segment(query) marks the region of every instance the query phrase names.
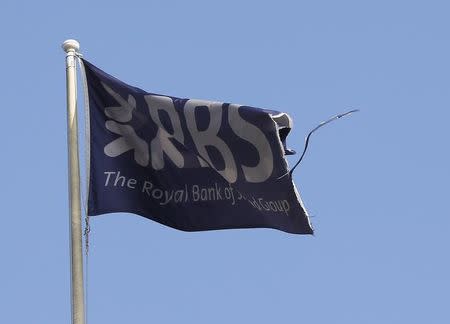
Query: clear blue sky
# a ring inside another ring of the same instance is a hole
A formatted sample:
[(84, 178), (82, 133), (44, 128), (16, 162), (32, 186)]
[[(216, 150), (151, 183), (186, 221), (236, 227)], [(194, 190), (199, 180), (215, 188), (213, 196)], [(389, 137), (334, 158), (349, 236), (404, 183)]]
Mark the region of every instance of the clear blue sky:
[(294, 176), (316, 230), (316, 236), (300, 236), (267, 229), (184, 233), (131, 214), (104, 215), (93, 218), (89, 279), (89, 323), (209, 323), (338, 323), (450, 324), (450, 258), (449, 165), (450, 46), (448, 40), (450, 26), (448, 1), (119, 1), (23, 1), (3, 0), (0, 4), (1, 74), (1, 210), (0, 323), (70, 323), (65, 79), (64, 54), (59, 45), (67, 38), (79, 39), (84, 57), (122, 80), (155, 93), (239, 103), (289, 112), (296, 124), (288, 141), (291, 147), (302, 150), (304, 135), (321, 121), (337, 113), (357, 107), (361, 112), (323, 128), (312, 139), (309, 153)]

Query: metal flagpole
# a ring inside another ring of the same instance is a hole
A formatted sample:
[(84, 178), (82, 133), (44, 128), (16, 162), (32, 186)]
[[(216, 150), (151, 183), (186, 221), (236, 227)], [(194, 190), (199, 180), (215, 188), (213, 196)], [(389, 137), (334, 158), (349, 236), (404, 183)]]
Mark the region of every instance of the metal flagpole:
[(77, 90), (76, 67), (76, 55), (80, 46), (76, 40), (69, 39), (62, 44), (63, 49), (67, 53), (66, 58), (67, 108), (68, 146), (69, 178), (69, 198), (70, 220), (70, 234), (71, 238), (70, 242), (71, 258), (71, 302), (72, 324), (85, 324), (84, 304), (83, 271), (82, 236), (81, 214), (80, 191), (80, 178), (78, 154), (78, 137), (77, 114)]

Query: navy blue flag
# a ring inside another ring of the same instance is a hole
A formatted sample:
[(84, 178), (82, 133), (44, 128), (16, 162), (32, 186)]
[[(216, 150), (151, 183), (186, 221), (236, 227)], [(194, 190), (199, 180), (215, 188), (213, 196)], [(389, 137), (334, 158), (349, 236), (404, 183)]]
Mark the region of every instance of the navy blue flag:
[(90, 160), (88, 216), (117, 212), (127, 212), (137, 214), (173, 228), (185, 231), (196, 231), (241, 228), (272, 228), (291, 233), (306, 234), (313, 233), (308, 217), (297, 190), (290, 176), (283, 176), (289, 171), (284, 155), (294, 153), (286, 147), (286, 138), (292, 126), (291, 118), (285, 113), (235, 104), (191, 99), (185, 99), (150, 93), (124, 83), (83, 60), (87, 77), (90, 112)]

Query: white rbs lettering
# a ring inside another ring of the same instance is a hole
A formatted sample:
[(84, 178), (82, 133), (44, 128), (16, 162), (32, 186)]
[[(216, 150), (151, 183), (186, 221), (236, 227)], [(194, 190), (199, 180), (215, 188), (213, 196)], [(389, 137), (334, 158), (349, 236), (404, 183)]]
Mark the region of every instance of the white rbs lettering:
[[(152, 120), (157, 124), (158, 128), (157, 134), (150, 144), (152, 154), (151, 158), (152, 166), (156, 171), (164, 168), (164, 153), (171, 159), (176, 166), (180, 168), (184, 167), (184, 159), (182, 155), (170, 140), (172, 138), (183, 144), (184, 142), (184, 135), (182, 131), (180, 119), (178, 114), (175, 109), (172, 99), (166, 96), (146, 95), (145, 97)], [(159, 113), (160, 111), (164, 111), (168, 114), (171, 124), (172, 124), (173, 134), (170, 134), (161, 121)]]
[(228, 117), (229, 124), (235, 134), (252, 144), (257, 149), (259, 157), (259, 161), (257, 165), (253, 167), (242, 165), (243, 172), (245, 177), (248, 182), (257, 183), (263, 182), (271, 176), (273, 169), (273, 154), (269, 143), (264, 133), (257, 127), (241, 118), (239, 111), (240, 105), (229, 104)]
[[(237, 182), (237, 173), (236, 164), (231, 151), (228, 146), (218, 135), (222, 120), (222, 110), (223, 104), (218, 102), (214, 102), (198, 100), (188, 100), (186, 103), (184, 108), (187, 126), (198, 151), (200, 155), (208, 161), (212, 166), (213, 164), (206, 150), (206, 146), (213, 146), (221, 153), (225, 166), (223, 170), (216, 170), (231, 183)], [(197, 122), (195, 118), (195, 109), (202, 106), (206, 106), (210, 116), (210, 121), (206, 130), (202, 131), (198, 130)], [(205, 162), (200, 159), (199, 160), (202, 166), (206, 166)]]
[[(107, 93), (117, 101), (118, 106), (105, 107), (105, 115), (110, 119), (106, 121), (105, 125), (108, 130), (121, 136), (104, 146), (104, 153), (110, 157), (116, 157), (129, 151), (133, 151), (135, 162), (144, 167), (148, 166), (151, 157), (151, 165), (154, 170), (162, 170), (165, 164), (164, 160), (166, 156), (179, 168), (188, 167), (182, 154), (173, 143), (174, 140), (184, 145), (185, 138), (181, 124), (180, 116), (175, 108), (173, 100), (167, 96), (149, 95), (144, 96), (151, 118), (158, 127), (157, 133), (150, 143), (150, 151), (148, 143), (137, 134), (131, 125), (125, 124), (132, 120), (133, 112), (136, 108), (136, 100), (132, 95), (128, 95), (127, 101), (118, 93), (102, 82)], [(225, 163), (222, 170), (215, 169), (230, 183), (236, 183), (238, 174), (237, 166), (233, 155), (228, 145), (218, 134), (221, 127), (224, 109), (224, 103), (190, 99), (186, 102), (183, 110), (188, 130), (200, 156), (198, 160), (202, 167), (208, 167), (208, 164), (215, 167), (207, 150), (207, 146), (216, 148)], [(273, 152), (265, 134), (256, 126), (243, 119), (239, 113), (240, 105), (229, 104), (228, 109), (228, 123), (231, 129), (238, 137), (254, 146), (258, 154), (258, 162), (251, 165), (241, 165), (246, 181), (254, 183), (264, 182), (270, 177), (273, 171)], [(205, 107), (209, 116), (209, 122), (205, 129), (200, 129), (196, 116), (196, 110), (200, 107)], [(165, 126), (161, 118), (161, 112), (167, 115), (171, 126)]]

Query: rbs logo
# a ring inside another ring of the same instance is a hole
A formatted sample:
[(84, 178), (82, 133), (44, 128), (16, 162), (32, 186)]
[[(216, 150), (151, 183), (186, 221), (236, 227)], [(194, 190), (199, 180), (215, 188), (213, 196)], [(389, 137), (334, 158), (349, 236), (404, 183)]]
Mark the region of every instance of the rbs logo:
[[(164, 168), (164, 155), (170, 159), (178, 168), (185, 168), (185, 158), (178, 148), (174, 145), (173, 141), (185, 145), (185, 135), (181, 126), (181, 118), (184, 118), (188, 131), (198, 153), (197, 158), (201, 167), (206, 167), (214, 165), (207, 151), (207, 146), (214, 147), (219, 152), (224, 162), (224, 167), (220, 170), (216, 170), (231, 183), (236, 183), (238, 175), (238, 168), (242, 169), (245, 180), (252, 183), (262, 183), (272, 175), (274, 163), (274, 158), (270, 144), (264, 132), (258, 127), (242, 118), (239, 112), (241, 105), (228, 104), (228, 124), (235, 135), (247, 143), (253, 146), (257, 153), (258, 158), (247, 165), (242, 163), (238, 165), (230, 148), (229, 138), (220, 138), (219, 133), (223, 116), (223, 103), (191, 99), (186, 102), (181, 114), (176, 109), (173, 101), (170, 97), (155, 95), (145, 95), (144, 98), (151, 118), (158, 128), (155, 136), (149, 143), (140, 137), (129, 123), (132, 119), (133, 113), (136, 109), (136, 99), (130, 94), (126, 100), (102, 81), (102, 86), (117, 102), (119, 106), (105, 108), (105, 113), (108, 118), (105, 125), (107, 129), (120, 137), (104, 146), (104, 153), (110, 157), (116, 157), (128, 151), (133, 151), (134, 159), (137, 164), (145, 167), (150, 165), (154, 170), (160, 170)], [(206, 107), (209, 114), (209, 123), (206, 127), (199, 127), (196, 110), (200, 107)], [(161, 112), (170, 118), (170, 127), (161, 120)]]

